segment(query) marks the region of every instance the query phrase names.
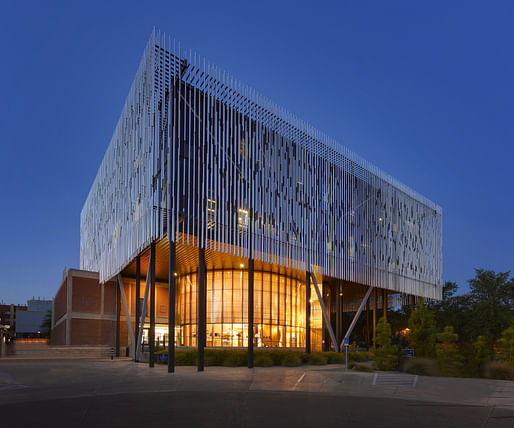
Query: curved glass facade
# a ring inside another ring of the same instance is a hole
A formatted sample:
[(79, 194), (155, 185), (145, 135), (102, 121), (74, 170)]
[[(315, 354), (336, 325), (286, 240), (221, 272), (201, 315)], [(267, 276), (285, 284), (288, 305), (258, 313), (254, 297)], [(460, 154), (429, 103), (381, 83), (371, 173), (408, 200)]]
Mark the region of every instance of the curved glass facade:
[[(305, 284), (299, 280), (280, 274), (268, 272), (254, 272), (254, 345), (258, 347), (305, 347)], [(244, 270), (216, 270), (207, 272), (207, 347), (246, 347), (248, 343), (248, 300), (248, 272)], [(178, 346), (197, 346), (197, 298), (197, 273), (191, 273), (177, 278), (176, 304), (176, 342)]]

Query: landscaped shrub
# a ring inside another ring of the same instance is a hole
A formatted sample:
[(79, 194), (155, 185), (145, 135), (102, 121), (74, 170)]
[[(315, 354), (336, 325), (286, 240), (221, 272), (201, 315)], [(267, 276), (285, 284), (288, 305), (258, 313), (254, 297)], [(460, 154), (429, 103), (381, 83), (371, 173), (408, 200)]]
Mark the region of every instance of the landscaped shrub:
[(176, 350), (175, 355), (175, 361), (176, 365), (181, 366), (181, 365), (186, 366), (193, 366), (197, 364), (197, 351), (195, 350), (186, 350), (180, 349), (182, 350)]
[(443, 332), (436, 335), (437, 341), (437, 348), (436, 352), (437, 362), (440, 373), (444, 376), (461, 376), (464, 365), (464, 356), (460, 353), (456, 343), (458, 339), (458, 335), (454, 333), (454, 330), (452, 326), (446, 326)]
[(208, 366), (222, 366), (224, 362), (226, 356), (226, 352), (224, 350), (212, 349), (207, 349), (206, 348), (204, 357), (205, 359), (205, 364)]
[(401, 370), (407, 373), (418, 375), (427, 376), (436, 376), (439, 374), (438, 369), (437, 362), (433, 359), (418, 357), (414, 358), (405, 359), (401, 365)]
[(302, 365), (303, 362), (300, 353), (296, 352), (292, 351), (294, 352), (287, 352), (287, 353), (282, 360), (282, 365), (285, 366), (293, 367)]
[(399, 346), (391, 344), (391, 325), (386, 322), (385, 318), (380, 318), (377, 324), (376, 331), (376, 337), (375, 341), (376, 347), (373, 352), (373, 359), (378, 370), (392, 370), (398, 367), (399, 353)]
[(422, 357), (435, 357), (435, 344), (437, 331), (434, 313), (425, 306), (422, 299), (420, 299), (417, 308), (411, 315), (409, 319), (408, 324), (410, 331), (407, 337), (409, 344), (415, 351), (415, 355)]
[(270, 367), (274, 365), (273, 360), (270, 355), (266, 352), (261, 352), (257, 353), (256, 351), (254, 358), (254, 365), (257, 367)]
[[(266, 367), (273, 366), (298, 366), (302, 364), (322, 365), (327, 364), (345, 364), (345, 353), (332, 352), (318, 352), (308, 353), (298, 350), (264, 349), (259, 349), (254, 351), (254, 365)], [(243, 349), (212, 349), (206, 348), (204, 356), (206, 366), (227, 366), (231, 367), (240, 366), (245, 366), (247, 363), (247, 351)], [(193, 366), (197, 364), (197, 349), (176, 349), (175, 354), (175, 362), (177, 366)], [(351, 352), (349, 355), (349, 361), (355, 361), (364, 362), (369, 361), (370, 352)], [(158, 358), (161, 354), (167, 356), (167, 350), (162, 350), (155, 353), (157, 362), (166, 364), (167, 358)]]
[(514, 366), (506, 363), (500, 362), (496, 362), (488, 365), (486, 369), (486, 373), (487, 377), (492, 379), (509, 380), (514, 380)]
[(512, 325), (508, 328), (502, 332), (502, 336), (498, 343), (498, 357), (501, 361), (506, 362), (510, 364), (514, 364), (514, 319)]
[(484, 377), (487, 364), (491, 359), (492, 355), (492, 349), (491, 340), (485, 336), (479, 336), (473, 345), (465, 344), (461, 344), (459, 349), (465, 361), (465, 363), (462, 375), (466, 377)]
[(272, 350), (268, 351), (263, 351), (265, 352), (269, 352), (270, 355), (273, 361), (274, 365), (279, 366), (277, 365), (282, 365), (282, 362), (284, 358), (290, 351), (278, 350)]
[(364, 362), (368, 361), (372, 359), (372, 353), (370, 352), (348, 352), (348, 360), (351, 361), (360, 362)]
[(308, 353), (307, 363), (311, 365), (323, 365), (327, 364), (328, 358), (321, 353), (319, 352), (314, 352), (309, 354)]
[(243, 366), (247, 365), (247, 352), (240, 350), (228, 350), (224, 352), (223, 365), (227, 367), (232, 367)]
[(343, 353), (336, 352), (330, 351), (332, 352), (326, 352), (323, 354), (327, 357), (328, 363), (329, 364), (344, 364), (345, 362), (345, 354)]

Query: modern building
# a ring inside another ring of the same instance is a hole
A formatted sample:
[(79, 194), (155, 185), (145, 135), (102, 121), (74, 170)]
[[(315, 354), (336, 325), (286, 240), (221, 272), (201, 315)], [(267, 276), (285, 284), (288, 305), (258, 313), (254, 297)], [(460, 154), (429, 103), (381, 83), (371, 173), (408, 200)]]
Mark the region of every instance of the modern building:
[[(140, 359), (141, 343), (147, 340), (151, 349), (158, 340), (173, 352), (173, 346), (197, 347), (199, 369), (203, 368), (204, 347), (248, 347), (250, 366), (254, 347), (268, 347), (339, 350), (349, 338), (355, 322), (343, 326), (343, 311), (356, 311), (354, 322), (366, 306), (385, 309), (391, 298), (410, 303), (411, 295), (438, 300), (442, 292), (442, 209), (438, 206), (208, 62), (180, 48), (176, 42), (154, 33), (149, 41), (112, 138), (81, 213), (80, 269), (99, 273), (100, 285), (117, 279), (119, 295), (118, 312), (126, 321), (125, 333), (117, 333), (118, 345), (129, 344), (132, 355)], [(168, 341), (168, 331), (173, 331), (175, 341)]]
[(37, 338), (41, 337), (42, 331), (42, 325), (46, 317), (51, 316), (52, 306), (52, 300), (43, 300), (39, 298), (37, 299), (27, 300), (27, 311), (17, 311), (16, 324), (16, 338)]

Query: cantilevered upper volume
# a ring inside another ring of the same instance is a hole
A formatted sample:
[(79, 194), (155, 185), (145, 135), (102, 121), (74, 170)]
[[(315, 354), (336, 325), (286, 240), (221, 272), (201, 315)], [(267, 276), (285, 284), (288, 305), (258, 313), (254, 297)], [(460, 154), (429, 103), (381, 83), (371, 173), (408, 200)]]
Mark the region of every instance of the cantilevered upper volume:
[(115, 131), (81, 214), (81, 269), (99, 271), (101, 281), (107, 281), (119, 273), (153, 242), (166, 238), (179, 246), (198, 247), (229, 257), (249, 258), (279, 268), (312, 272), (323, 276), (430, 298), (441, 298), (442, 252), (442, 212), (441, 208), (281, 108), (198, 56), (182, 51), (176, 42), (154, 33), (150, 38)]

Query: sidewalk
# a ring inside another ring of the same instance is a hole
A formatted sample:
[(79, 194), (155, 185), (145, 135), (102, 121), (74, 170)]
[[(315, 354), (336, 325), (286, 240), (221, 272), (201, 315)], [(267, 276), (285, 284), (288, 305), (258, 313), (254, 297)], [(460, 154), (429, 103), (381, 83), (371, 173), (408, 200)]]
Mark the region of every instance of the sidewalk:
[(514, 382), (482, 379), (443, 378), (418, 376), (395, 372), (364, 372), (346, 371), (343, 365), (255, 368), (251, 370), (245, 367), (207, 367), (204, 372), (197, 373), (196, 367), (177, 367), (176, 373), (168, 374), (166, 365), (157, 365), (151, 370), (147, 365), (126, 360), (38, 360), (0, 360), (0, 391), (10, 388), (4, 402), (14, 402), (65, 397), (79, 397), (92, 395), (125, 394), (133, 392), (190, 391), (254, 392), (275, 391), (301, 392), (353, 397), (375, 397), (466, 406), (479, 406), (503, 408), (514, 411)]

